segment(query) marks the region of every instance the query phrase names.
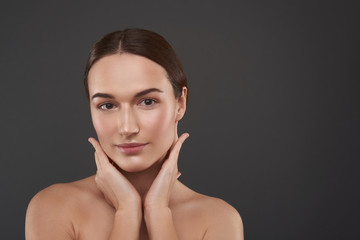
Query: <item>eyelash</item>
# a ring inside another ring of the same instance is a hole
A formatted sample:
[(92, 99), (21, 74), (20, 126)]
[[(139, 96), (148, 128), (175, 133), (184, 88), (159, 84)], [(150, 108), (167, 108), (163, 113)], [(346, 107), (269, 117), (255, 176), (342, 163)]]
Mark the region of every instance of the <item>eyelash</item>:
[(105, 109), (102, 107), (108, 105), (106, 104), (111, 104), (113, 108), (114, 104), (110, 103), (102, 103), (104, 104), (100, 104), (98, 107), (100, 110), (107, 111), (112, 109)]
[(152, 98), (145, 98), (141, 100), (140, 103), (142, 103), (146, 101), (147, 100), (151, 100), (152, 102), (152, 104), (150, 105), (143, 105), (146, 106), (153, 106), (156, 102), (157, 104), (157, 100), (156, 100)]
[[(154, 104), (158, 102), (158, 101), (152, 98), (145, 98), (141, 100), (139, 105), (142, 105), (146, 107), (150, 107), (154, 105)], [(110, 104), (112, 108), (113, 106), (114, 108), (114, 104), (107, 102), (108, 103), (103, 103), (98, 106), (98, 109), (105, 111), (108, 111), (112, 109), (113, 108), (109, 109), (104, 109), (103, 106), (107, 106), (105, 105)], [(152, 102), (152, 104), (151, 105), (147, 105), (143, 104), (141, 104), (147, 100), (151, 100)]]

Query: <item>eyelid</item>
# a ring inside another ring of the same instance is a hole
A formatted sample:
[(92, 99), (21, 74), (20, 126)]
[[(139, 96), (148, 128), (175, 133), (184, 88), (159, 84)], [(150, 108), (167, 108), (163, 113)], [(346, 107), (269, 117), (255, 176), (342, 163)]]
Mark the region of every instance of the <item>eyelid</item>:
[[(138, 101), (137, 105), (141, 105), (145, 107), (151, 107), (155, 105), (155, 104), (159, 102), (156, 98), (150, 97), (143, 97)], [(116, 104), (109, 101), (107, 102), (102, 102), (98, 104), (96, 104), (96, 108), (102, 111), (110, 111), (115, 109), (116, 108), (117, 108)], [(150, 105), (147, 105), (143, 104), (145, 100), (149, 100), (148, 99), (154, 102)], [(102, 108), (102, 107), (107, 104), (111, 104), (112, 105), (111, 109), (106, 109)]]
[(140, 106), (141, 104), (142, 103), (146, 100), (148, 99), (153, 101), (153, 104), (149, 105), (143, 105), (149, 107), (154, 105), (154, 104), (158, 103), (158, 100), (154, 98), (150, 97), (142, 97), (144, 98), (140, 99), (139, 104)]
[[(99, 104), (98, 103), (97, 107), (99, 110), (104, 111), (110, 111), (111, 110), (115, 107), (117, 106), (113, 103), (109, 102), (104, 102)], [(101, 107), (107, 104), (111, 104), (113, 107), (110, 109), (104, 109)]]
[(146, 100), (146, 99), (150, 99), (156, 102), (157, 102), (157, 99), (156, 99), (152, 97), (144, 97), (140, 99), (140, 102)]

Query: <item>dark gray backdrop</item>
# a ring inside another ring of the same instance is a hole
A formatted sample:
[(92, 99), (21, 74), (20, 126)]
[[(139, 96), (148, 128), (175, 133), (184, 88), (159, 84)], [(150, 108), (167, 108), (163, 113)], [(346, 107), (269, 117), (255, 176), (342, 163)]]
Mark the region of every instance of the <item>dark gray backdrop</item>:
[(181, 123), (180, 131), (190, 131), (191, 137), (183, 147), (180, 160), (181, 180), (196, 191), (224, 199), (235, 207), (243, 217), (246, 239), (359, 239), (359, 199), (359, 100), (359, 4), (353, 1), (142, 1), (43, 1), (3, 2), (0, 10), (1, 112), (1, 180), (1, 239), (22, 239), (24, 235), (24, 223), (26, 208), (32, 196), (45, 187), (55, 183), (73, 181), (95, 173), (93, 150), (86, 138), (94, 135), (82, 84), (82, 76), (88, 52), (94, 42), (107, 32), (128, 27), (140, 27), (155, 31), (166, 37), (178, 53), (188, 77), (190, 88), (190, 100), (186, 117)]

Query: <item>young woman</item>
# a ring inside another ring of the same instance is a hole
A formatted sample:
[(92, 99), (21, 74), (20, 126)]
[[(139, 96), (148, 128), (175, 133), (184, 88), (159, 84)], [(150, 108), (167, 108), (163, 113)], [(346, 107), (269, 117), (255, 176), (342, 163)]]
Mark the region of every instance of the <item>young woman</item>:
[(107, 34), (95, 45), (91, 51), (85, 71), (84, 84), (89, 101), (92, 120), (99, 141), (92, 137), (88, 139), (94, 148), (97, 171), (94, 176), (70, 183), (52, 185), (38, 193), (30, 202), (26, 218), (26, 240), (71, 239), (98, 240), (117, 239), (135, 240), (142, 239), (168, 240), (177, 239), (208, 239), (237, 240), (243, 239), (243, 228), (240, 216), (234, 208), (222, 200), (197, 193), (182, 184), (178, 179), (180, 175), (177, 166), (178, 156), (182, 145), (189, 134), (185, 133), (178, 137), (177, 126), (185, 112), (187, 99), (187, 81), (179, 61), (173, 49), (165, 39), (156, 33), (141, 29), (128, 29)]

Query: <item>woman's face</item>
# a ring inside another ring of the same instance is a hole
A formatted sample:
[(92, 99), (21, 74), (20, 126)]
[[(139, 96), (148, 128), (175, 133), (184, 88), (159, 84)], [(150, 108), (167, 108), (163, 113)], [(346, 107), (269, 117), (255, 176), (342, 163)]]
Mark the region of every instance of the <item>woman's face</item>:
[(146, 169), (165, 156), (171, 146), (177, 138), (177, 123), (183, 116), (186, 106), (186, 90), (184, 86), (182, 98), (176, 99), (165, 69), (156, 63), (144, 57), (126, 53), (107, 56), (97, 61), (90, 70), (88, 77), (91, 117), (99, 141), (106, 154), (123, 170), (129, 172), (138, 172)]

